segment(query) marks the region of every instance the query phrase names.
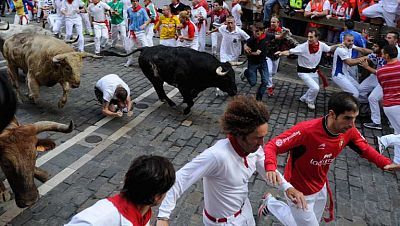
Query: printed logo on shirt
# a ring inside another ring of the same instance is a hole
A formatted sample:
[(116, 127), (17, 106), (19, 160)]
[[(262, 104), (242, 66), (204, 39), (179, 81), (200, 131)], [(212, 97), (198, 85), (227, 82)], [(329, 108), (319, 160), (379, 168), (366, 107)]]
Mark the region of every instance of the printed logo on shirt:
[(322, 144), (320, 144), (318, 148), (318, 149), (323, 150), (325, 149), (326, 144), (324, 143)]
[(328, 153), (330, 154), (325, 154), (322, 160), (318, 161), (313, 159), (310, 160), (310, 164), (315, 166), (319, 166), (330, 165), (334, 160), (334, 158), (332, 158), (332, 153)]
[(276, 145), (276, 146), (280, 147), (281, 146), (288, 141), (297, 136), (301, 135), (301, 132), (299, 131), (297, 131), (293, 133), (289, 136), (283, 139), (277, 139), (275, 143)]
[(339, 143), (339, 148), (341, 148), (342, 147), (344, 142), (342, 138)]

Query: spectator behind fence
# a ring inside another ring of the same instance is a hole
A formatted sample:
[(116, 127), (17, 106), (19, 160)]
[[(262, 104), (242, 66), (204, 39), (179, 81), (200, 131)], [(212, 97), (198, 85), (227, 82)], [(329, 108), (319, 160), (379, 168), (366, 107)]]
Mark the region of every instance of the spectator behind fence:
[[(332, 4), (331, 3), (330, 14), (325, 17), (328, 19), (333, 18), (339, 20), (343, 20), (351, 18), (351, 17), (353, 13), (353, 9), (346, 1), (342, 0), (338, 0)], [(339, 37), (342, 30), (342, 29), (334, 27), (335, 26), (330, 26), (329, 25), (328, 30), (327, 42), (331, 43), (335, 43), (339, 42)]]
[[(264, 26), (268, 26), (271, 19), (271, 10), (273, 6), (278, 2), (281, 8), (285, 8), (288, 3), (288, 0), (266, 0), (266, 3), (264, 5), (264, 16), (263, 18)], [(294, 1), (297, 2), (302, 2), (300, 1)], [(290, 1), (293, 2), (293, 1), (294, 0)]]
[(354, 13), (357, 7), (357, 11), (358, 12), (353, 14), (353, 16), (352, 18), (356, 20), (361, 19), (359, 20), (364, 22), (369, 19), (368, 18), (362, 14), (363, 10), (374, 4), (375, 4), (374, 0), (350, 0), (352, 1), (348, 2), (350, 5), (354, 10)]
[[(327, 0), (311, 0), (307, 5), (305, 9), (304, 16), (306, 17), (310, 17), (311, 19), (315, 19), (319, 18), (324, 17), (329, 14), (330, 6), (330, 2)], [(321, 40), (325, 39), (327, 31), (327, 27), (324, 25), (322, 25), (310, 22), (308, 26), (310, 28), (315, 28), (319, 30), (320, 34), (321, 34), (320, 39)]]
[(362, 14), (367, 17), (371, 18), (375, 18), (380, 17), (384, 19), (387, 26), (394, 27), (396, 26), (395, 21), (396, 14), (398, 5), (398, 0), (381, 0), (376, 4), (372, 5), (367, 8), (363, 10)]

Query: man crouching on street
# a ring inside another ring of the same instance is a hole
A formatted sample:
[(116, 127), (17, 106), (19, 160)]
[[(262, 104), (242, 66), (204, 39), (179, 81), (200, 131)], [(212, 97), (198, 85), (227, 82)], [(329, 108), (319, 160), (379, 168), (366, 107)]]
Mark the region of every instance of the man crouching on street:
[(129, 117), (133, 115), (132, 108), (132, 102), (130, 96), (130, 90), (128, 86), (118, 75), (114, 74), (110, 74), (103, 77), (96, 83), (94, 92), (98, 100), (102, 105), (102, 113), (107, 116), (114, 117), (122, 117), (124, 111)]

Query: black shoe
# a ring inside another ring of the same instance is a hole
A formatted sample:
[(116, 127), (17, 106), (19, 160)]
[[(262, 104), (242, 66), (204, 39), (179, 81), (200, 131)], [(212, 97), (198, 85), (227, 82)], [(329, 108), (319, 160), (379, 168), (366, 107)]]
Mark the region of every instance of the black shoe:
[(372, 122), (370, 123), (364, 123), (363, 126), (370, 129), (382, 130), (382, 128), (381, 124), (376, 124)]

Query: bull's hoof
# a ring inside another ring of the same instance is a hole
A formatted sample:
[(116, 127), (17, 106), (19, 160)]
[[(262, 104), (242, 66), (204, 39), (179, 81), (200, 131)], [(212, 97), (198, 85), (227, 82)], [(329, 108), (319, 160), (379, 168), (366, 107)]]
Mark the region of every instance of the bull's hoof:
[(59, 101), (58, 104), (58, 108), (60, 109), (64, 107), (66, 102), (63, 101)]
[(7, 190), (5, 191), (0, 192), (0, 203), (2, 202), (6, 202), (11, 200), (11, 196), (12, 197), (10, 192)]
[(185, 108), (183, 112), (184, 115), (186, 115), (190, 113), (191, 111), (191, 109), (189, 108)]

